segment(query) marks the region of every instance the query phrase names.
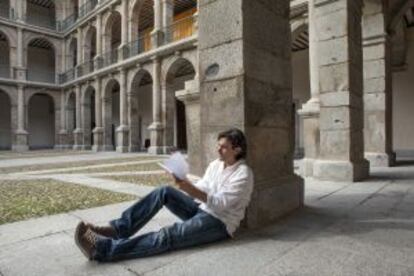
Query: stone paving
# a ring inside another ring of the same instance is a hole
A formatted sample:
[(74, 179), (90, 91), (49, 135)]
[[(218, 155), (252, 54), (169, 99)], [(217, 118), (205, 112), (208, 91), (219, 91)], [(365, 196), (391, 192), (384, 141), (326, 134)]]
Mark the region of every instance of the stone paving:
[[(73, 230), (80, 219), (102, 224), (116, 217), (133, 202), (128, 202), (102, 207), (83, 210), (7, 224), (0, 226), (0, 276), (19, 275), (365, 275), (414, 275), (414, 167), (411, 163), (404, 166), (373, 170), (368, 181), (357, 183), (324, 182), (306, 179), (305, 206), (300, 210), (270, 226), (258, 230), (243, 231), (233, 240), (196, 248), (174, 252), (154, 257), (119, 262), (112, 264), (99, 264), (87, 261), (73, 242)], [(151, 191), (152, 187), (121, 183), (80, 174), (52, 174), (55, 178), (74, 183), (131, 193), (140, 197)], [(178, 220), (164, 208), (156, 216), (140, 233), (156, 230)], [(38, 178), (46, 175), (31, 175)]]

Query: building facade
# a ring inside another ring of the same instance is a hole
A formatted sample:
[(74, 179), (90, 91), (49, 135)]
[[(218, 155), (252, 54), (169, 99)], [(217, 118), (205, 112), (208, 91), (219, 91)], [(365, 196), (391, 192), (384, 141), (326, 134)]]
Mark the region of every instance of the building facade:
[(252, 226), (266, 223), (300, 206), (303, 202), (303, 180), (293, 172), (293, 155), (304, 155), (300, 174), (323, 180), (356, 181), (368, 178), (370, 166), (392, 166), (396, 156), (414, 156), (413, 92), (414, 50), (414, 2), (397, 0), (299, 0), (263, 1), (241, 0), (155, 0), (0, 0), (0, 148), (21, 151), (40, 148), (68, 148), (101, 151), (167, 153), (175, 149), (188, 150), (192, 170), (199, 175), (214, 156), (213, 150), (217, 132), (232, 126), (241, 127), (248, 136), (249, 162), (255, 172), (255, 188), (251, 205), (248, 210), (247, 223)]

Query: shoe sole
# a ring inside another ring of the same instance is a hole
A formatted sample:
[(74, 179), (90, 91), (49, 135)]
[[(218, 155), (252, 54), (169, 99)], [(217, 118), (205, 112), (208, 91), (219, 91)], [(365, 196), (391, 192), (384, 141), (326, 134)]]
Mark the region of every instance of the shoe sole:
[(80, 222), (77, 226), (76, 228), (74, 237), (75, 243), (87, 259), (90, 260), (92, 259), (90, 255), (88, 253), (82, 246), (80, 242), (81, 231), (82, 227), (85, 227), (85, 224), (82, 222)]

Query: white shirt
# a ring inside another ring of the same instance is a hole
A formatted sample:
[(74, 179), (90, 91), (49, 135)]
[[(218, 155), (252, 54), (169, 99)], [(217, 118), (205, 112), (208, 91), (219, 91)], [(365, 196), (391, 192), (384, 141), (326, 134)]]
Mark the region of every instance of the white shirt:
[(246, 164), (244, 160), (239, 160), (234, 164), (225, 168), (224, 167), (224, 162), (218, 159), (210, 163), (202, 179), (195, 183), (195, 186), (207, 194), (207, 203), (201, 202), (200, 208), (210, 214), (221, 220), (226, 226), (227, 231), (231, 237), (244, 217), (246, 209), (249, 203), (253, 189), (253, 174), (251, 169)]

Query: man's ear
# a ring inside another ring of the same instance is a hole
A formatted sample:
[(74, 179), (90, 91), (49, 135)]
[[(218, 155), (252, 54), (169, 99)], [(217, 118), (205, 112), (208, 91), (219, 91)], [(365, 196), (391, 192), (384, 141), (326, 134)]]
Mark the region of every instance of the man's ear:
[(237, 153), (237, 154), (241, 153), (242, 150), (241, 147), (235, 147), (234, 149)]

